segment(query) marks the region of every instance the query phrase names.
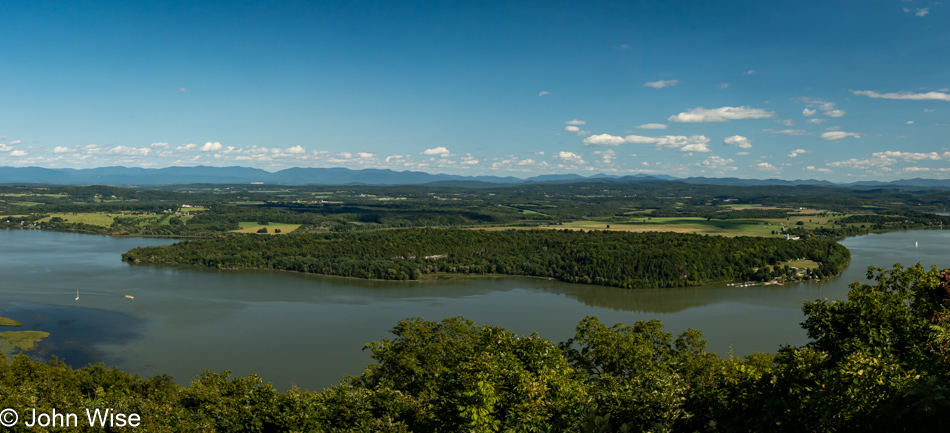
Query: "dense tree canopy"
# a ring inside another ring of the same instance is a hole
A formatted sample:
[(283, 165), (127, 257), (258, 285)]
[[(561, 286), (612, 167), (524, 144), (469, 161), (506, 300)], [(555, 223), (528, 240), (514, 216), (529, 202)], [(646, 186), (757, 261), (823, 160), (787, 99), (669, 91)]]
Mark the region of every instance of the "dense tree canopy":
[(408, 229), (338, 234), (311, 234), (272, 237), (244, 236), (181, 242), (177, 244), (133, 249), (123, 255), (124, 260), (139, 263), (176, 263), (222, 268), (264, 268), (363, 278), (394, 280), (418, 279), (425, 274), (503, 274), (552, 278), (568, 282), (606, 285), (628, 288), (685, 286), (732, 280), (768, 280), (779, 274), (768, 267), (791, 260), (806, 258), (820, 263), (818, 275), (837, 275), (851, 259), (848, 250), (832, 241), (818, 240), (796, 241), (750, 237), (725, 237), (670, 233), (637, 233), (598, 231), (517, 230), (495, 231), (427, 229)]

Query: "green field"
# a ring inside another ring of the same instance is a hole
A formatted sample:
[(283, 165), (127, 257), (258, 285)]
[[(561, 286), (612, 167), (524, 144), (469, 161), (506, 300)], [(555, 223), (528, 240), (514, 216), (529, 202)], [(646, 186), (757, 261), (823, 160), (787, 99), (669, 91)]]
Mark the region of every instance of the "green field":
[[(267, 234), (287, 234), (297, 229), (301, 224), (293, 224), (271, 223), (267, 225), (261, 225), (257, 222), (240, 222), (241, 229), (235, 230), (231, 232), (242, 233), (255, 233), (262, 228), (267, 228)], [(277, 229), (281, 230), (281, 233), (273, 233)]]
[(48, 222), (53, 217), (59, 217), (65, 220), (69, 223), (85, 223), (83, 224), (105, 227), (111, 226), (114, 221), (112, 216), (101, 213), (53, 213), (48, 217), (38, 220), (40, 222)]
[(819, 265), (817, 262), (810, 260), (794, 260), (786, 263), (791, 267), (802, 269), (817, 269)]
[(776, 223), (768, 222), (764, 220), (706, 220), (705, 218), (693, 217), (678, 218), (674, 217), (660, 217), (654, 218), (644, 217), (621, 222), (581, 221), (569, 222), (559, 226), (550, 226), (550, 228), (557, 228), (587, 230), (607, 230), (608, 225), (610, 230), (637, 232), (648, 232), (652, 231), (661, 232), (693, 233), (728, 236), (746, 236), (777, 237), (781, 234), (772, 235), (772, 231), (781, 232), (781, 227)]
[(68, 197), (68, 195), (63, 193), (64, 194), (50, 194), (28, 193), (0, 193), (0, 196), (9, 197), (48, 197), (61, 198)]

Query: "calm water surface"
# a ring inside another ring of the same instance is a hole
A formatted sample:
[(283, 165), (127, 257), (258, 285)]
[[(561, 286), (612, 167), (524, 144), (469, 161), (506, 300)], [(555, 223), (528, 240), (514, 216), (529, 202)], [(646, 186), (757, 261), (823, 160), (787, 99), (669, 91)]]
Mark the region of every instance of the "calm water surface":
[(434, 320), (461, 315), (482, 324), (500, 325), (521, 334), (535, 332), (556, 342), (570, 338), (579, 320), (592, 315), (609, 324), (660, 319), (671, 333), (691, 328), (702, 330), (712, 352), (741, 355), (759, 351), (774, 351), (782, 344), (804, 345), (806, 338), (800, 327), (802, 302), (822, 297), (844, 299), (849, 282), (864, 281), (867, 265), (889, 267), (895, 263), (949, 266), (950, 231), (908, 231), (849, 238), (842, 243), (852, 251), (852, 263), (842, 276), (821, 286), (815, 284), (738, 288), (721, 285), (679, 289), (627, 290), (523, 278), (488, 279), (442, 282), (391, 283), (264, 271), (221, 271), (187, 267), (132, 266), (120, 261), (121, 253), (138, 246), (168, 244), (170, 239), (119, 238), (36, 231), (0, 230), (0, 314), (23, 322), (29, 328), (52, 333), (33, 353), (36, 357), (61, 356), (74, 367), (100, 361), (143, 376), (168, 373), (184, 384), (204, 370), (229, 370), (240, 376), (255, 373), (284, 391), (293, 384), (316, 391), (339, 381), (343, 374), (359, 374), (371, 360), (362, 345), (385, 337), (397, 321), (411, 316)]

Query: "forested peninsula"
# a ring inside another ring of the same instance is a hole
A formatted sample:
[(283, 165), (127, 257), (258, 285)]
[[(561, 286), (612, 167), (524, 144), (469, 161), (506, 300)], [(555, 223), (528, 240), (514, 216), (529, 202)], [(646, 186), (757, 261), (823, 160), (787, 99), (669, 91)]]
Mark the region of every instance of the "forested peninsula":
[(552, 230), (511, 230), (499, 231), (444, 229), (402, 229), (349, 233), (311, 233), (283, 236), (238, 236), (180, 242), (172, 245), (135, 248), (122, 255), (124, 261), (145, 264), (185, 264), (228, 269), (270, 269), (369, 279), (396, 280), (418, 280), (442, 274), (498, 274), (550, 278), (567, 282), (633, 288), (688, 286), (735, 280), (767, 281), (791, 275), (791, 270), (784, 263), (798, 258), (818, 262), (818, 268), (808, 272), (810, 277), (835, 276), (850, 262), (850, 251), (832, 240), (814, 239), (795, 241), (756, 237), (728, 237), (673, 233)]

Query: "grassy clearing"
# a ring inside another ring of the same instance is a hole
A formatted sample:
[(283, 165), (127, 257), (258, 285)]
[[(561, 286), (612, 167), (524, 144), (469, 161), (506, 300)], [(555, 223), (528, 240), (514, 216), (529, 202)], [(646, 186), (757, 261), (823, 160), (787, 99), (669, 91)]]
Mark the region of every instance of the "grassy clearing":
[(609, 225), (609, 230), (637, 232), (649, 232), (654, 231), (665, 232), (692, 233), (727, 236), (760, 236), (764, 237), (781, 236), (778, 234), (772, 235), (773, 230), (780, 234), (781, 228), (775, 224), (767, 225), (762, 220), (708, 220), (699, 217), (677, 218), (670, 217), (668, 218), (639, 218), (624, 222), (577, 221), (564, 224), (560, 226), (550, 226), (550, 228), (559, 228), (587, 230), (607, 230)]
[(100, 213), (54, 213), (47, 217), (39, 220), (39, 222), (48, 222), (53, 217), (59, 217), (63, 219), (68, 223), (85, 223), (83, 224), (105, 227), (111, 226), (114, 221), (113, 216)]
[(4, 326), (19, 327), (23, 326), (23, 324), (15, 320), (5, 317), (0, 316), (0, 326)]
[[(274, 234), (284, 234), (289, 233), (297, 229), (301, 225), (298, 224), (271, 223), (267, 225), (261, 225), (256, 222), (240, 222), (241, 229), (235, 230), (231, 232), (242, 233), (255, 233), (262, 228), (267, 228), (267, 234), (273, 235)], [(275, 229), (279, 229), (282, 233), (275, 233)]]
[(790, 267), (793, 267), (801, 269), (805, 268), (810, 269), (817, 269), (819, 265), (817, 262), (809, 260), (794, 260), (787, 263)]
[(69, 196), (66, 194), (47, 194), (25, 193), (0, 193), (0, 196), (7, 197), (47, 197), (62, 198)]
[(35, 343), (49, 336), (49, 333), (41, 331), (9, 331), (5, 332), (0, 332), (0, 341), (11, 345), (21, 350), (26, 351), (33, 349), (35, 347)]
[[(724, 210), (771, 210), (784, 209), (779, 207), (773, 206), (768, 206), (756, 204), (728, 204), (726, 205), (720, 205), (720, 207), (727, 208)], [(790, 211), (792, 209), (787, 209)]]
[[(710, 220), (698, 217), (664, 217), (632, 216), (626, 221), (594, 221), (586, 220), (569, 222), (562, 225), (551, 225), (536, 227), (514, 226), (484, 228), (488, 230), (526, 229), (539, 228), (581, 230), (604, 230), (638, 232), (666, 232), (691, 233), (726, 236), (743, 236), (780, 237), (784, 236), (782, 228), (783, 223), (787, 228), (803, 227), (810, 230), (821, 227), (830, 227), (832, 223), (845, 215), (822, 215), (801, 214), (784, 218), (773, 218)], [(748, 208), (756, 205), (733, 205)], [(802, 221), (802, 227), (796, 224)]]

